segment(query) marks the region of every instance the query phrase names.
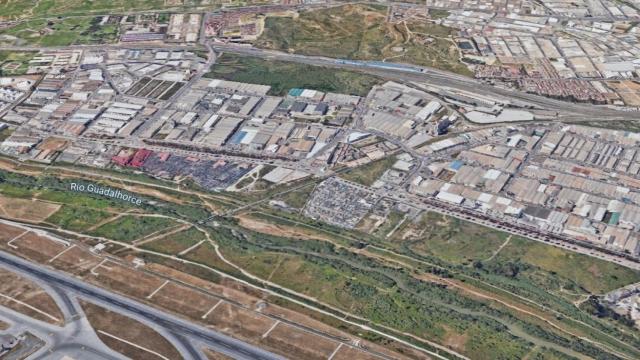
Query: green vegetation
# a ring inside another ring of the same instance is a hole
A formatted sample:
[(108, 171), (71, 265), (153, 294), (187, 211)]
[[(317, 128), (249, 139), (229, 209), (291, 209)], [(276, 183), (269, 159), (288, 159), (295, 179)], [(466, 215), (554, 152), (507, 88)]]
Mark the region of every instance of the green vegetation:
[(375, 181), (379, 179), (382, 174), (392, 166), (397, 160), (395, 156), (388, 156), (386, 157), (346, 171), (338, 175), (343, 179), (351, 181), (367, 186), (371, 186)]
[[(453, 264), (469, 264), (475, 261), (489, 258), (509, 236), (507, 233), (496, 231), (490, 228), (433, 212), (427, 212), (413, 222), (407, 221), (392, 236), (393, 241), (402, 241), (404, 245), (420, 254), (437, 258)], [(408, 233), (412, 234), (402, 239)]]
[[(20, 52), (4, 51), (0, 51), (0, 76), (22, 75), (26, 73), (28, 69), (29, 65), (29, 61), (33, 58), (36, 52)], [(4, 132), (0, 132), (0, 140), (3, 140), (2, 135)]]
[(384, 223), (374, 231), (374, 235), (384, 238), (385, 237), (398, 226), (405, 217), (406, 214), (395, 209), (392, 209), (389, 213)]
[(206, 76), (234, 81), (262, 84), (271, 86), (270, 95), (285, 95), (290, 88), (306, 88), (326, 92), (334, 92), (365, 96), (373, 86), (383, 82), (380, 78), (352, 71), (281, 61), (275, 61), (224, 53)]
[(86, 207), (74, 207), (66, 205), (62, 207), (55, 213), (45, 220), (47, 222), (59, 226), (64, 229), (79, 232), (85, 231), (107, 218), (114, 215), (104, 211), (91, 209)]
[(91, 235), (119, 241), (131, 242), (143, 238), (147, 236), (169, 228), (177, 224), (173, 221), (165, 218), (155, 217), (144, 217), (127, 215), (103, 225), (90, 233)]
[(2, 142), (11, 136), (11, 135), (14, 131), (14, 129), (9, 128), (3, 129), (5, 130), (0, 131), (0, 142)]
[(387, 60), (391, 62), (408, 63), (433, 67), (451, 71), (470, 76), (471, 72), (460, 60), (460, 55), (452, 37), (456, 30), (439, 25), (417, 21), (394, 24), (386, 22), (387, 8), (383, 6), (376, 6), (364, 4), (351, 4), (338, 7), (301, 12), (297, 18), (277, 17), (267, 18), (264, 33), (256, 42), (256, 46), (303, 54), (362, 60)]
[(186, 249), (191, 247), (200, 241), (205, 239), (205, 235), (195, 227), (192, 227), (188, 229), (142, 245), (143, 248), (167, 254), (177, 254)]
[[(534, 349), (550, 348), (567, 356), (582, 354), (598, 358), (616, 358), (589, 343), (572, 337), (551, 327), (542, 326), (528, 317), (510, 308), (449, 289), (436, 282), (418, 280), (408, 271), (365, 256), (358, 256), (345, 249), (337, 248), (328, 243), (310, 240), (303, 241), (254, 233), (246, 230), (236, 229), (236, 235), (218, 239), (225, 257), (253, 274), (318, 299), (324, 302), (368, 319), (375, 323), (382, 324), (426, 338), (433, 339), (451, 346), (456, 350), (479, 359), (504, 359), (521, 358)], [(437, 276), (447, 277), (446, 272), (436, 272)]]
[(8, 45), (63, 46), (81, 44), (99, 44), (115, 42), (118, 34), (118, 23), (109, 23), (101, 25), (102, 17), (68, 17), (70, 18), (54, 19), (47, 20), (43, 19), (31, 20), (20, 23), (12, 27), (0, 30), (0, 35), (4, 36), (5, 40), (0, 40), (0, 45), (3, 42)]
[[(640, 273), (617, 265), (438, 214), (426, 212), (414, 220), (406, 219), (389, 239), (385, 235), (405, 217), (400, 211), (392, 210), (385, 224), (372, 234), (338, 228), (309, 219), (297, 213), (274, 210), (266, 204), (258, 204), (250, 215), (280, 226), (304, 228), (334, 242), (286, 237), (257, 233), (241, 227), (231, 218), (216, 218), (216, 228), (203, 226), (227, 259), (259, 277), (303, 293), (342, 310), (371, 320), (375, 328), (383, 325), (399, 330), (395, 335), (411, 340), (398, 332), (406, 332), (435, 341), (473, 358), (486, 359), (564, 359), (583, 356), (600, 359), (618, 359), (617, 351), (631, 358), (640, 358), (640, 335), (621, 322), (598, 318), (603, 311), (594, 301), (578, 307), (573, 302), (592, 293), (597, 294), (640, 280)], [(115, 208), (123, 212), (134, 209), (127, 204), (97, 196), (66, 192), (69, 180), (61, 180), (49, 176), (31, 177), (0, 171), (0, 192), (6, 196), (45, 199), (68, 205), (49, 218), (48, 222), (84, 229)], [(177, 225), (175, 221), (163, 218), (140, 217), (130, 214), (102, 226), (92, 233), (124, 241), (131, 241), (153, 233), (165, 234)], [(206, 238), (193, 227), (144, 245), (160, 252), (175, 254)], [(208, 241), (183, 256), (189, 259), (238, 276), (238, 271), (223, 262)], [(156, 205), (146, 205), (143, 211), (196, 220), (201, 203), (191, 207), (158, 200)], [(342, 175), (360, 181), (373, 181), (396, 160), (391, 158), (348, 171)], [(218, 281), (218, 276), (209, 270), (146, 254), (135, 254), (150, 261), (160, 262), (212, 281)], [(296, 185), (275, 186), (258, 195), (235, 194), (233, 200), (240, 203), (275, 195)], [(310, 181), (307, 188), (277, 197), (301, 204), (313, 185)], [(93, 214), (77, 214), (85, 208), (91, 209)], [(83, 217), (76, 223), (68, 220), (75, 216)]]
[(448, 17), (450, 13), (446, 10), (434, 9), (429, 9), (429, 14), (432, 19), (442, 19)]
[(511, 261), (533, 266), (550, 274), (555, 274), (570, 280), (589, 293), (600, 294), (636, 282), (640, 281), (640, 273), (614, 263), (593, 258), (551, 246), (518, 237), (514, 237), (508, 245), (503, 248), (495, 260), (496, 263)]
[(289, 192), (280, 197), (279, 199), (285, 202), (289, 206), (293, 208), (299, 209), (303, 208), (310, 197), (312, 192), (315, 187), (314, 185), (310, 185), (297, 190)]
[[(123, 13), (135, 11), (170, 9), (186, 9), (193, 7), (200, 6), (203, 1), (197, 0), (176, 1), (154, 0), (138, 0), (134, 1), (122, 0), (94, 0), (90, 1), (82, 0), (0, 0), (0, 19), (16, 19), (31, 18), (47, 16), (70, 15), (104, 14)], [(221, 2), (215, 1), (206, 1), (210, 8), (218, 7)]]

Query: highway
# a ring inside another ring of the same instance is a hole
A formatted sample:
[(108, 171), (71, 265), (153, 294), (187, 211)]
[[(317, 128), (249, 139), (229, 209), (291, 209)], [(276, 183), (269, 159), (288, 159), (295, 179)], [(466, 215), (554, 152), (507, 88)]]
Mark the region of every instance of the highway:
[(275, 360), (284, 359), (279, 356), (201, 326), (193, 324), (184, 320), (122, 296), (89, 284), (57, 271), (51, 270), (41, 265), (37, 265), (4, 252), (0, 251), (0, 265), (16, 272), (21, 273), (78, 295), (83, 298), (108, 305), (117, 311), (129, 312), (159, 326), (168, 331), (188, 339), (200, 342), (213, 349), (236, 359)]

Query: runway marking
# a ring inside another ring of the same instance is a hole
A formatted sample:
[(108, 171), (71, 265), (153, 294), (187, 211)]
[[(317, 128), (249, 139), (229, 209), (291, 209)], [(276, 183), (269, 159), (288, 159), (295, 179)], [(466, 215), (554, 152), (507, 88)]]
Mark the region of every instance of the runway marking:
[(206, 319), (208, 315), (218, 307), (223, 301), (221, 298), (217, 303), (213, 306), (200, 318), (205, 319)]
[(333, 352), (328, 358), (328, 360), (332, 360), (333, 358), (337, 353), (340, 349), (342, 347), (343, 343), (339, 343), (339, 344), (335, 350)]
[(47, 261), (50, 263), (52, 262), (59, 257), (69, 250), (75, 247), (77, 245), (73, 244), (72, 245), (66, 248), (56, 255), (49, 260)]
[(130, 345), (142, 350), (150, 353), (160, 358), (165, 360), (169, 360), (168, 358), (158, 353), (146, 348), (139, 345), (126, 340), (101, 330), (96, 331), (104, 335), (112, 338)]
[(25, 235), (31, 231), (27, 230), (26, 231), (10, 240), (7, 244), (9, 246), (15, 249), (18, 249), (18, 247), (14, 245), (13, 244), (14, 241), (18, 241), (17, 240)]
[(275, 329), (275, 328), (280, 322), (280, 320), (277, 320), (262, 336), (263, 339), (267, 337), (270, 333), (271, 331)]
[(150, 299), (165, 286), (169, 283), (169, 280), (164, 280), (166, 281), (162, 284), (150, 294), (145, 298)]
[[(94, 275), (94, 276), (98, 276), (100, 274), (96, 272), (95, 271), (100, 267), (104, 267), (103, 264), (110, 260), (106, 259), (103, 259), (100, 263), (93, 267), (90, 271), (90, 273)], [(106, 267), (104, 268), (111, 269), (107, 267)]]
[(186, 254), (196, 248), (200, 246), (200, 245), (206, 241), (207, 240), (201, 240), (201, 241), (190, 247), (184, 250), (177, 255), (182, 256)]
[(28, 308), (53, 320), (57, 322), (61, 322), (59, 321), (61, 320), (31, 305), (14, 298), (0, 293), (0, 297), (2, 297), (10, 300)]

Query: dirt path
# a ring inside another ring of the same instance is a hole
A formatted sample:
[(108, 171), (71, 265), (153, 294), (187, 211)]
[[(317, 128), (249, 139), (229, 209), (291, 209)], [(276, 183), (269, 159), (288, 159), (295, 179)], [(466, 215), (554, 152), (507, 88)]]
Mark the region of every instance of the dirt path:
[(512, 237), (511, 233), (507, 238), (503, 244), (501, 244), (499, 248), (488, 258), (483, 261), (490, 261), (494, 259), (500, 252), (504, 247), (508, 245), (512, 238)]

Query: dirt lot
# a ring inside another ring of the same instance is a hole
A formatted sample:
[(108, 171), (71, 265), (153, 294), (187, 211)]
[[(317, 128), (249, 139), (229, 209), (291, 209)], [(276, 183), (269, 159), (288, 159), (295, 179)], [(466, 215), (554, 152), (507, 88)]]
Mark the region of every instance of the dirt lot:
[(162, 274), (191, 285), (231, 299), (236, 302), (251, 308), (259, 299), (259, 298), (226, 286), (222, 286), (199, 278), (176, 270), (159, 264), (148, 264), (146, 268), (149, 270)]
[(25, 230), (15, 227), (9, 225), (1, 224), (0, 225), (0, 242), (5, 243), (18, 236), (25, 232)]
[[(38, 235), (32, 232), (28, 232), (12, 242), (13, 247), (9, 245), (8, 241), (0, 243), (0, 248), (34, 261), (42, 263), (46, 262), (66, 248), (63, 244)], [(9, 241), (14, 238), (12, 237)]]
[(286, 354), (291, 358), (308, 359), (326, 359), (330, 357), (334, 350), (338, 347), (339, 343), (328, 339), (317, 336), (282, 323), (279, 323), (268, 335), (267, 337), (261, 340), (261, 343), (273, 348), (277, 349)]
[(110, 334), (134, 344), (162, 355), (170, 359), (182, 359), (179, 353), (169, 341), (148, 326), (121, 314), (113, 312), (93, 304), (82, 301), (81, 305), (89, 321), (95, 330), (99, 338), (108, 346), (112, 349), (124, 355), (133, 359), (160, 359), (160, 357), (142, 349), (137, 348), (122, 341), (101, 333), (101, 331)]
[(204, 321), (208, 324), (213, 326), (217, 329), (233, 336), (237, 336), (248, 339), (257, 339), (263, 335), (273, 324), (274, 320), (268, 318), (241, 308), (225, 303), (221, 303)]
[(51, 263), (55, 267), (63, 271), (71, 273), (78, 276), (83, 276), (87, 275), (91, 268), (92, 268), (101, 262), (101, 258), (89, 252), (89, 251), (76, 246), (70, 249), (59, 256)]
[(169, 283), (155, 294), (151, 301), (160, 306), (174, 311), (192, 318), (198, 320), (220, 300), (212, 296), (208, 296), (183, 286), (172, 283)]
[[(0, 294), (4, 295), (0, 297), (0, 304), (14, 310), (39, 320), (54, 324), (61, 325), (64, 321), (63, 314), (53, 299), (47, 294), (45, 290), (33, 282), (16, 274), (0, 268), (0, 278), (3, 280), (0, 283)], [(30, 306), (21, 304), (22, 302)]]
[(352, 347), (343, 345), (335, 354), (332, 359), (335, 360), (379, 360), (380, 358), (370, 354), (363, 351), (358, 350)]
[(138, 298), (145, 298), (164, 283), (162, 279), (139, 271), (135, 272), (128, 268), (112, 262), (107, 262), (93, 271), (99, 275), (88, 274), (84, 280), (104, 286), (117, 292)]
[(6, 197), (0, 195), (0, 216), (7, 218), (27, 221), (37, 223), (43, 221), (60, 209), (60, 205), (34, 200), (30, 200)]
[(323, 236), (313, 231), (298, 227), (283, 226), (283, 225), (269, 223), (262, 219), (251, 216), (247, 214), (244, 214), (234, 217), (239, 221), (239, 225), (243, 227), (254, 231), (272, 235), (281, 236), (292, 238), (309, 239), (333, 242), (331, 238)]

